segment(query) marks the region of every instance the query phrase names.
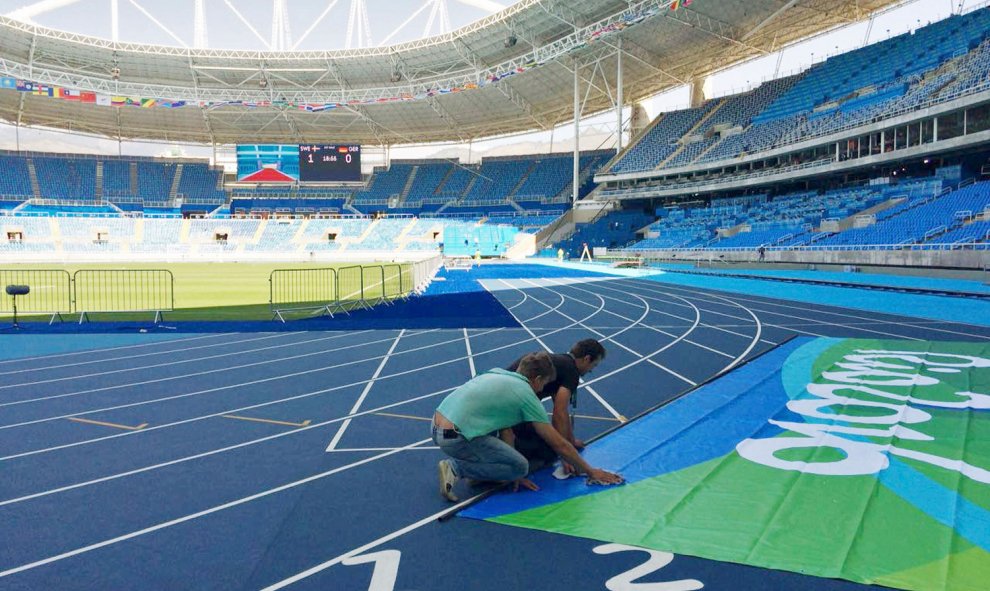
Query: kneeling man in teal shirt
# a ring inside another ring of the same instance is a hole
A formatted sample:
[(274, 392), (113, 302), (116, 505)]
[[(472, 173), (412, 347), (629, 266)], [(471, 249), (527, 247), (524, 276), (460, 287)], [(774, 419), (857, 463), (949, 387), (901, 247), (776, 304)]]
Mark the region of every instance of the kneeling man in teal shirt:
[(513, 481), (535, 491), (536, 486), (525, 478), (529, 471), (529, 464), (525, 457), (514, 449), (513, 426), (530, 422), (537, 434), (562, 458), (591, 479), (606, 484), (622, 483), (622, 476), (589, 466), (575, 448), (554, 429), (543, 406), (534, 394), (555, 379), (555, 370), (549, 354), (542, 352), (524, 356), (515, 372), (502, 369), (494, 369), (478, 376), (458, 388), (444, 399), (434, 415), (432, 427), (433, 440), (450, 459), (442, 460), (439, 464), (441, 494), (450, 501), (458, 501), (453, 489), (459, 477), (488, 481)]

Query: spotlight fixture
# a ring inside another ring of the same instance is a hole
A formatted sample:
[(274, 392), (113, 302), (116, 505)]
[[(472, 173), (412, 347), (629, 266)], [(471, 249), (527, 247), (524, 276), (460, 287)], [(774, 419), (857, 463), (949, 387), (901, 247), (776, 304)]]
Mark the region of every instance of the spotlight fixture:
[(259, 79), (258, 83), (260, 88), (265, 89), (263, 88), (267, 88), (268, 84), (268, 82), (266, 78), (263, 77)]
[(112, 79), (114, 80), (118, 80), (120, 76), (120, 68), (116, 66), (115, 66), (111, 68), (110, 73)]
[(517, 42), (517, 37), (510, 34), (504, 41), (504, 47), (509, 48), (515, 46)]
[(397, 70), (395, 70), (391, 73), (390, 78), (390, 82), (393, 83), (397, 83), (401, 81), (402, 80), (402, 76), (400, 72)]

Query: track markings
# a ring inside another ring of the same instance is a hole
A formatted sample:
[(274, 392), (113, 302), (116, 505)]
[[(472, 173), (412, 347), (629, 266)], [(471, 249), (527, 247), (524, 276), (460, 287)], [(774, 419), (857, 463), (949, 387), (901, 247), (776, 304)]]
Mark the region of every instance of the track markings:
[(394, 413), (379, 412), (374, 414), (378, 416), (382, 416), (414, 420), (432, 422), (432, 418), (426, 417), (422, 417), (410, 415)]
[(75, 422), (95, 425), (109, 427), (131, 431), (135, 431), (143, 429), (148, 426), (149, 423), (145, 423), (135, 426), (131, 426), (82, 418), (74, 417), (70, 417), (68, 420)]
[(595, 416), (579, 414), (575, 414), (574, 417), (583, 419), (592, 420), (615, 422), (619, 422), (624, 423), (629, 421), (625, 416), (621, 415), (617, 417), (609, 417)]
[[(407, 330), (402, 329), (395, 338), (387, 353), (382, 357), (379, 365), (371, 378), (367, 383), (361, 394), (348, 414), (352, 415), (357, 413), (365, 399), (378, 379), (387, 362), (394, 352), (400, 340)], [(327, 452), (331, 451), (336, 448), (348, 427), (352, 419), (348, 418), (342, 422), (337, 432), (332, 439), (326, 449)]]
[(307, 427), (311, 422), (311, 420), (306, 420), (300, 423), (291, 422), (271, 419), (267, 419), (252, 417), (248, 417), (237, 415), (228, 415), (221, 415), (222, 418), (235, 419), (256, 422), (273, 424), (296, 427)]

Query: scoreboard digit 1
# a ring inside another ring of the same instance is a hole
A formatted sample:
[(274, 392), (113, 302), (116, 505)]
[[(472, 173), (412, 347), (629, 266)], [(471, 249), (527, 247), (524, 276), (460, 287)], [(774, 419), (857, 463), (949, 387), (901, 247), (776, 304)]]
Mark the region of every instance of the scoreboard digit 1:
[(360, 145), (318, 144), (299, 145), (300, 181), (305, 182), (356, 182), (361, 181), (361, 172), (360, 159), (361, 149)]

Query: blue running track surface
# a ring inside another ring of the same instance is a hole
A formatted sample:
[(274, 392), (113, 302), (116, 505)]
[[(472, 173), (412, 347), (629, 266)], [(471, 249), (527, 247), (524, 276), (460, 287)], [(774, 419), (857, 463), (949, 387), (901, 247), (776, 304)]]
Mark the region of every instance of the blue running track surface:
[[(248, 330), (152, 333), (0, 335), (0, 590), (181, 589), (540, 589), (551, 591), (597, 588), (650, 560), (641, 582), (698, 580), (708, 589), (869, 590), (856, 584), (682, 556), (663, 558), (635, 548), (598, 549), (598, 542), (465, 519), (436, 520), (452, 508), (437, 492), (436, 463), (442, 457), (429, 440), (430, 417), (443, 396), (478, 372), (505, 365), (526, 352), (544, 349), (563, 351), (580, 338), (600, 338), (608, 349), (607, 359), (584, 380), (578, 395), (576, 435), (587, 440), (764, 352), (795, 335), (966, 341), (987, 341), (990, 329), (962, 315), (954, 321), (910, 317), (913, 307), (868, 311), (825, 298), (814, 302), (582, 270), (530, 265), (487, 265), (472, 271), (451, 271), (423, 297), (380, 311), (389, 322), (368, 318), (286, 325), (260, 324)], [(466, 501), (488, 489), (461, 483), (457, 491)], [(460, 297), (467, 308), (434, 309)]]

